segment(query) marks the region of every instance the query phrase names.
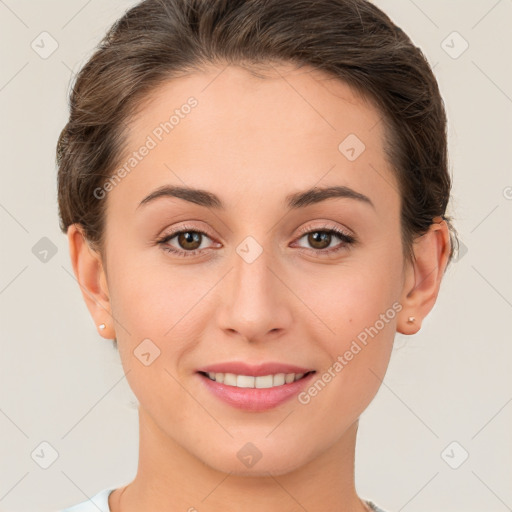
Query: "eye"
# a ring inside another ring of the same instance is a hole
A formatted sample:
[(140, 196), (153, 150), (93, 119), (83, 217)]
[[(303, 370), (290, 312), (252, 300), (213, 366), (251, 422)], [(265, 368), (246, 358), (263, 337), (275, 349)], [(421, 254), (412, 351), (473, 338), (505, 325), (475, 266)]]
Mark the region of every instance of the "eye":
[[(356, 242), (356, 238), (336, 226), (322, 226), (314, 229), (310, 229), (304, 228), (299, 231), (303, 234), (298, 240), (305, 238), (307, 243), (313, 248), (304, 247), (307, 250), (322, 254), (332, 254), (348, 248)], [(342, 241), (337, 246), (328, 248), (336, 238)]]
[[(186, 226), (182, 226), (182, 229), (178, 230), (166, 235), (156, 242), (161, 245), (163, 250), (178, 255), (176, 256), (184, 257), (193, 256), (200, 252), (204, 249), (203, 242), (205, 238), (210, 238), (206, 232), (193, 228), (189, 228)], [(170, 245), (169, 242), (173, 241), (174, 238), (177, 245)]]
[[(356, 242), (356, 238), (345, 232), (339, 227), (331, 225), (327, 225), (312, 229), (303, 228), (299, 231), (302, 235), (298, 240), (305, 238), (310, 247), (298, 246), (302, 248), (315, 254), (328, 255), (347, 249)], [(195, 256), (206, 248), (203, 244), (206, 238), (211, 240), (211, 237), (205, 232), (193, 227), (182, 226), (180, 230), (176, 230), (156, 241), (162, 248), (162, 249), (179, 257), (186, 257)], [(342, 240), (336, 247), (329, 247), (335, 239)], [(173, 240), (176, 244), (170, 244)]]

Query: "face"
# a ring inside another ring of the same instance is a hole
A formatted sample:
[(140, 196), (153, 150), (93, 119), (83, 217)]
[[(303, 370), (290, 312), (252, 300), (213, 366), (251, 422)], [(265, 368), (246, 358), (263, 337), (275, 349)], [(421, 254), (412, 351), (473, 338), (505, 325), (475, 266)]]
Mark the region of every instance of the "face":
[[(118, 169), (127, 164), (102, 200), (107, 201), (105, 267), (111, 308), (121, 360), (130, 385), (137, 398), (149, 430), (166, 444), (179, 446), (214, 469), (241, 474), (284, 473), (307, 463), (334, 445), (350, 428), (375, 396), (388, 365), (404, 283), (404, 264), (400, 234), (400, 202), (396, 180), (383, 151), (383, 129), (379, 113), (344, 84), (311, 69), (280, 66), (266, 72), (267, 78), (259, 78), (236, 66), (212, 68), (168, 82), (153, 94), (130, 125), (127, 152)], [(168, 194), (146, 199), (163, 186), (199, 189), (207, 194)], [(262, 456), (253, 469), (244, 464), (239, 452), (255, 455), (256, 449)], [(337, 186), (325, 196), (302, 193)], [(287, 383), (286, 374), (301, 374), (304, 378)], [(211, 370), (219, 382), (215, 382), (199, 370)]]

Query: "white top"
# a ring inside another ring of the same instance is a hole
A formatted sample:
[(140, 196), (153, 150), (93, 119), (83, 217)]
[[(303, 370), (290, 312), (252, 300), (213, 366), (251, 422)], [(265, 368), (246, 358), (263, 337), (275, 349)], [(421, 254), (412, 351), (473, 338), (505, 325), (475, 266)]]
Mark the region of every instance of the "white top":
[(99, 492), (90, 499), (81, 503), (62, 510), (59, 512), (111, 512), (108, 502), (108, 497), (116, 488), (105, 488)]
[[(111, 492), (115, 491), (115, 488), (106, 488), (99, 492), (89, 500), (60, 511), (58, 512), (111, 512), (108, 502), (108, 498)], [(364, 500), (374, 512), (387, 512), (368, 500)]]

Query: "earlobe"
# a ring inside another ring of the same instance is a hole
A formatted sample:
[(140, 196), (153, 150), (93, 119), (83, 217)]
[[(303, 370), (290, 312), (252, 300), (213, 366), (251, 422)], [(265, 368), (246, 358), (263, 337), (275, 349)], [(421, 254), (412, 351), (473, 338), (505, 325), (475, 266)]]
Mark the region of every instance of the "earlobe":
[(84, 300), (96, 326), (101, 335), (106, 338), (108, 337), (107, 328), (100, 329), (98, 326), (102, 324), (111, 325), (111, 308), (105, 272), (100, 254), (92, 249), (89, 245), (83, 232), (82, 227), (78, 224), (74, 224), (69, 226), (67, 233), (71, 261), (74, 273), (80, 287)]
[(433, 307), (437, 298), (444, 273), (448, 263), (451, 246), (449, 231), (446, 221), (436, 216), (427, 233), (415, 239), (413, 246), (414, 260), (407, 266), (401, 300), (402, 308), (397, 323), (397, 331), (403, 334), (414, 334), (420, 330), (422, 320), (426, 317)]

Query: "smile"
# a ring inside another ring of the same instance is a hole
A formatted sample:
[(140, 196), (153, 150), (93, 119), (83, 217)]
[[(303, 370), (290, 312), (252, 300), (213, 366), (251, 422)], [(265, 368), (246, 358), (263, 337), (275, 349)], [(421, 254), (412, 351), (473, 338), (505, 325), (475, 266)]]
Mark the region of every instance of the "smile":
[(301, 373), (280, 373), (254, 376), (224, 372), (210, 372), (200, 371), (196, 373), (205, 387), (213, 396), (232, 407), (254, 412), (261, 412), (269, 410), (291, 400), (308, 386), (316, 371), (308, 371)]
[(306, 375), (313, 372), (301, 373), (280, 373), (261, 376), (239, 375), (239, 374), (215, 372), (200, 372), (213, 381), (229, 386), (241, 388), (255, 388), (260, 389), (277, 387), (292, 383), (301, 379)]

